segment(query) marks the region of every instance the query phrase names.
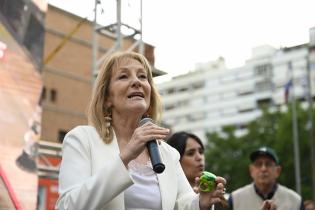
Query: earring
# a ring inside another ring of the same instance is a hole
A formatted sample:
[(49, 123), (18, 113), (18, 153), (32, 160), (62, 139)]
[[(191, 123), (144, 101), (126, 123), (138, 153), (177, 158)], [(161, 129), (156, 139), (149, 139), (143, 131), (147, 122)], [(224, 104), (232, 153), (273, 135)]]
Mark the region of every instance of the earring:
[(110, 116), (107, 116), (105, 117), (106, 125), (107, 128), (111, 127), (111, 122), (112, 118)]
[(108, 108), (107, 111), (107, 113), (105, 117), (105, 121), (106, 125), (105, 123), (106, 131), (106, 136), (109, 137), (110, 135), (110, 130), (111, 126), (112, 118), (111, 108)]

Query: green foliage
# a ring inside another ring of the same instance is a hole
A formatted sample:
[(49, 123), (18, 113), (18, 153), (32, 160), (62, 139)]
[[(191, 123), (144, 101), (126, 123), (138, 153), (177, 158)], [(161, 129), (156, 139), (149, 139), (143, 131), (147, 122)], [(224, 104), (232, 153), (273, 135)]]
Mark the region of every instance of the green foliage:
[[(295, 190), (295, 178), (294, 157), (293, 138), (292, 115), (291, 108), (286, 112), (281, 112), (279, 109), (269, 113), (266, 109), (261, 109), (262, 116), (248, 124), (247, 133), (241, 136), (235, 136), (236, 126), (230, 126), (224, 127), (220, 133), (207, 133), (208, 140), (205, 153), (206, 159), (206, 170), (226, 178), (228, 182), (226, 191), (230, 192), (251, 182), (251, 179), (248, 170), (248, 166), (250, 162), (249, 155), (253, 150), (261, 146), (268, 146), (274, 148), (279, 157), (282, 170), (279, 180), (280, 183), (294, 190)], [(300, 161), (301, 182), (302, 188), (302, 195), (304, 199), (312, 199), (312, 186), (310, 156), (310, 134), (307, 128), (308, 117), (307, 110), (302, 109), (297, 103), (297, 113)]]

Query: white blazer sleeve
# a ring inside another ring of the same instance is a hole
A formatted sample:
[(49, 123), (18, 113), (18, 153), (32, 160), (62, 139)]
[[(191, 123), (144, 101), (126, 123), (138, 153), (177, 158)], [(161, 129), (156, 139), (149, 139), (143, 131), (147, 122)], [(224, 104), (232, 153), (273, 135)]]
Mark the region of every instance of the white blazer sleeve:
[(178, 160), (178, 178), (179, 176), (178, 183), (178, 193), (175, 209), (182, 210), (199, 210), (199, 195), (194, 192), (191, 187), (183, 171), (181, 166)]
[(77, 127), (68, 133), (65, 138), (63, 145), (63, 152), (59, 175), (59, 198), (56, 204), (56, 209), (61, 210), (92, 210), (100, 209), (131, 185), (133, 184), (128, 172), (121, 160), (118, 154), (114, 156), (106, 154), (108, 157), (111, 163), (94, 174), (92, 174), (92, 166), (91, 153), (92, 153), (90, 141), (93, 141), (92, 137), (87, 130), (81, 127)]

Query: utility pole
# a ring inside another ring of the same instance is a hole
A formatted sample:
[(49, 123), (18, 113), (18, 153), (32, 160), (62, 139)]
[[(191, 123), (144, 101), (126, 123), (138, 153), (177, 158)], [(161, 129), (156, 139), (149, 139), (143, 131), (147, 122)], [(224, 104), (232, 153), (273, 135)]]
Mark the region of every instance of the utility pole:
[(292, 81), (291, 93), (292, 99), (291, 103), (292, 113), (292, 123), (293, 137), (294, 161), (295, 175), (296, 189), (297, 193), (301, 195), (301, 187), (300, 168), (300, 159), (299, 148), (298, 129), (296, 107), (296, 102), (294, 90), (294, 75), (293, 71), (292, 64), (290, 61), (288, 64), (288, 68), (291, 74), (290, 76)]
[(117, 21), (116, 38), (117, 36), (116, 45), (116, 50), (118, 50), (118, 51), (122, 49), (122, 42), (121, 25), (121, 0), (117, 0)]
[(144, 54), (144, 50), (143, 35), (143, 21), (142, 23), (143, 15), (143, 9), (142, 0), (140, 0), (140, 39), (139, 50), (139, 54), (140, 52), (143, 56)]
[(98, 69), (97, 60), (98, 52), (98, 48), (97, 31), (97, 10), (98, 0), (95, 0), (94, 11), (94, 17), (92, 37), (92, 80), (91, 78), (92, 87), (93, 87), (97, 73)]
[(313, 108), (312, 79), (312, 70), (313, 64), (312, 66), (313, 56), (313, 50), (315, 46), (315, 36), (313, 37), (315, 30), (315, 28), (311, 28), (309, 32), (310, 32), (310, 42), (308, 46), (307, 64), (307, 72), (308, 98), (308, 102), (309, 106), (308, 111), (309, 124), (310, 128), (309, 132), (310, 136), (309, 137), (310, 145), (311, 161), (312, 181), (312, 193), (313, 197), (312, 198), (313, 202), (315, 202), (315, 146), (314, 131), (313, 112)]
[[(122, 0), (116, 0), (116, 23), (105, 26), (98, 26), (96, 20), (97, 5), (99, 2), (99, 0), (95, 0), (95, 16), (94, 20), (93, 41), (93, 75), (94, 75), (93, 79), (95, 78), (98, 72), (98, 68), (107, 56), (116, 51), (124, 50), (123, 43), (123, 38), (127, 37), (135, 39), (135, 35), (139, 34), (140, 38), (131, 45), (126, 51), (133, 51), (137, 46), (139, 53), (144, 54), (145, 49), (142, 37), (142, 13), (143, 7), (142, 0), (140, 0), (140, 20), (139, 18), (140, 26), (140, 31), (126, 24), (122, 23), (121, 16)], [(115, 41), (114, 45), (109, 49), (108, 49), (104, 55), (97, 59), (97, 53), (98, 49), (96, 32), (105, 35), (114, 39)], [(122, 34), (122, 28), (124, 29), (126, 28), (133, 32), (128, 35)], [(156, 72), (156, 75), (161, 75), (161, 72)]]

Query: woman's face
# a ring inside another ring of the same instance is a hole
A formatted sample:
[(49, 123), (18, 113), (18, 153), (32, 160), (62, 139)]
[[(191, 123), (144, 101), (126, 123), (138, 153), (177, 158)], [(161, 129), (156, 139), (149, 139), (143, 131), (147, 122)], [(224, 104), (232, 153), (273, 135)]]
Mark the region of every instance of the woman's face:
[(181, 165), (187, 178), (191, 183), (193, 182), (194, 184), (195, 177), (197, 177), (201, 176), (202, 171), (204, 171), (205, 164), (204, 163), (204, 151), (199, 143), (192, 138), (189, 137), (187, 140), (186, 145), (185, 151), (181, 159)]
[(140, 117), (147, 111), (150, 105), (151, 87), (148, 81), (148, 77), (147, 73), (142, 64), (138, 61), (131, 58), (126, 58), (121, 60), (117, 67), (113, 69), (112, 76), (110, 81), (109, 92), (109, 97), (107, 105), (112, 108), (112, 113), (127, 114), (127, 115), (131, 113), (135, 114), (138, 113)]

